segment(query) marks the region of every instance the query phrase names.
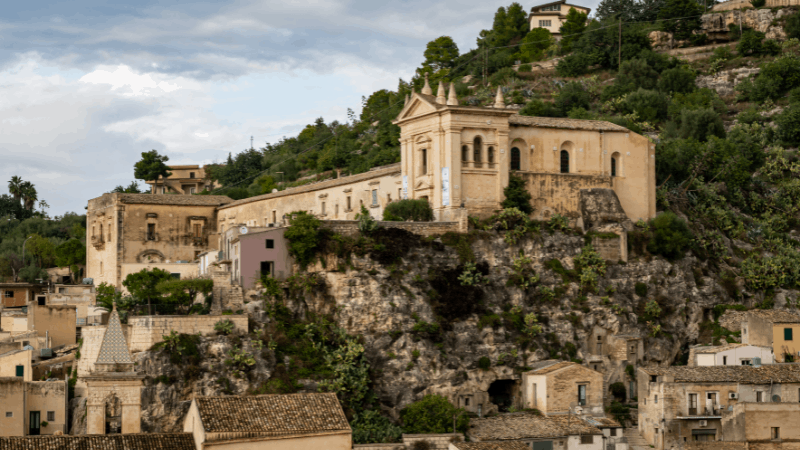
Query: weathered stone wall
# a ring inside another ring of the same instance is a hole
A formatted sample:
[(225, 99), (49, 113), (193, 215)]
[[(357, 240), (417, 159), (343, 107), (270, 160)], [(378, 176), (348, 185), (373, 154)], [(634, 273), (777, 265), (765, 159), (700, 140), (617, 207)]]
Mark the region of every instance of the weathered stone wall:
[(218, 322), (231, 319), (237, 332), (248, 333), (248, 319), (246, 315), (209, 315), (205, 316), (195, 315), (189, 316), (144, 316), (130, 317), (128, 321), (129, 330), (129, 347), (131, 352), (136, 352), (148, 350), (154, 345), (163, 341), (163, 336), (169, 335), (171, 331), (184, 334), (200, 334), (205, 335), (214, 332), (214, 325)]
[(238, 311), (244, 308), (244, 297), (242, 287), (231, 284), (231, 272), (218, 268), (212, 268), (209, 270), (213, 285), (212, 293), (213, 299), (211, 310), (212, 314), (217, 315), (225, 311)]
[(76, 311), (77, 307), (72, 305), (48, 305), (44, 306), (34, 305), (28, 306), (28, 329), (37, 332), (39, 337), (49, 336), (50, 342), (45, 344), (54, 347), (62, 345), (71, 345), (76, 343)]
[(567, 413), (572, 405), (578, 401), (578, 385), (586, 385), (586, 399), (587, 403), (584, 409), (584, 414), (603, 414), (603, 399), (604, 391), (602, 374), (582, 366), (576, 365), (547, 375), (547, 387), (548, 395), (547, 414)]
[(698, 76), (696, 80), (697, 86), (701, 88), (707, 88), (715, 90), (721, 96), (730, 96), (735, 94), (735, 87), (747, 78), (760, 72), (760, 68), (755, 67), (751, 68), (745, 67), (721, 71), (714, 75), (702, 76)]
[(746, 450), (748, 449), (753, 450), (755, 447), (749, 445), (745, 442), (717, 441), (699, 442), (701, 441), (688, 441), (682, 445), (685, 450)]
[(463, 434), (457, 433), (459, 434), (402, 434), (403, 443), (407, 448), (411, 448), (415, 442), (421, 441), (425, 441), (429, 443), (429, 450), (448, 450), (450, 442), (459, 442), (463, 441)]
[(594, 236), (591, 243), (602, 259), (609, 261), (626, 261), (627, 259), (623, 253), (622, 250), (623, 245), (627, 246), (626, 241), (626, 237), (621, 236), (611, 237), (602, 237)]
[[(458, 222), (390, 222), (380, 221), (379, 225), (386, 228), (391, 228), (402, 229), (409, 232), (423, 236), (440, 235), (449, 232), (467, 232), (468, 230), (463, 228), (466, 224)], [(359, 234), (358, 225), (358, 221), (353, 220), (347, 221), (323, 221), (322, 226), (333, 231), (338, 234), (349, 236), (355, 236)]]

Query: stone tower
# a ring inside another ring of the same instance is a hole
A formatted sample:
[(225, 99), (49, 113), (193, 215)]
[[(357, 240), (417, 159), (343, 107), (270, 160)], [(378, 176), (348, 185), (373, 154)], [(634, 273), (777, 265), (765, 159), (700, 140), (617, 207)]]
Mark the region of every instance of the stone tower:
[(125, 434), (141, 432), (141, 393), (144, 376), (136, 373), (134, 365), (122, 328), (118, 313), (114, 305), (102, 342), (93, 373), (84, 378), (87, 386), (87, 434), (121, 433)]

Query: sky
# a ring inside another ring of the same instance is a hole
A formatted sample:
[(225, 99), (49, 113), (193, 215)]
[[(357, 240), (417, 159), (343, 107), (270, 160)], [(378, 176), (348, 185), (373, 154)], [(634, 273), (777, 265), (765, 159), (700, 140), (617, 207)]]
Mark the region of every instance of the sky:
[[(247, 0), (208, 2), (184, 0), (147, 0), (125, 1), (75, 0), (8, 2), (0, 19), (0, 194), (7, 193), (7, 182), (14, 174), (34, 183), (51, 216), (72, 212), (83, 214), (88, 200), (134, 180), (133, 164), (152, 148), (170, 157), (169, 164), (203, 164), (225, 160), (228, 154), (249, 148), (252, 135), (255, 148), (294, 135), (316, 118), (347, 121), (347, 107), (359, 112), (362, 97), (380, 89), (396, 89), (400, 78), (409, 80), (422, 61), (426, 43), (440, 36), (451, 35), (462, 52), (474, 48), (479, 31), (491, 28), (494, 12), (511, 1), (442, 0), (435, 2), (419, 0), (374, 1), (356, 0), (297, 1)], [(526, 10), (545, 1), (521, 3)], [(597, 0), (581, 3), (595, 9)]]

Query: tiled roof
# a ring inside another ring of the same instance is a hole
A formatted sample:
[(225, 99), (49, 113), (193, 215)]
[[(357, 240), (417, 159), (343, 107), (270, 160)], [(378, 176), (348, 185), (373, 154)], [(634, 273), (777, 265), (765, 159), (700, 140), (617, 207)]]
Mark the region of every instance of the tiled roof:
[(129, 349), (122, 330), (118, 313), (115, 306), (110, 316), (97, 359), (95, 364), (133, 364)]
[(336, 395), (332, 393), (305, 393), (299, 394), (245, 396), (202, 397), (196, 399), (203, 426), (207, 433), (246, 433), (253, 436), (273, 436), (340, 431), (350, 431), (350, 427)]
[(120, 203), (131, 204), (147, 204), (168, 205), (191, 206), (218, 206), (227, 204), (233, 202), (233, 199), (223, 195), (194, 195), (150, 194), (130, 194), (116, 193), (117, 198)]
[(530, 438), (552, 438), (573, 435), (597, 435), (602, 433), (599, 429), (576, 417), (570, 417), (566, 415), (552, 416), (539, 416), (527, 413), (521, 414), (507, 414), (481, 419), (471, 419), (468, 434), (472, 439), (484, 441), (501, 440), (512, 440)]
[(530, 450), (530, 447), (525, 443), (518, 441), (509, 441), (505, 442), (461, 442), (451, 443), (459, 450)]
[(742, 322), (746, 321), (750, 317), (756, 317), (774, 323), (800, 323), (800, 315), (789, 311), (781, 310), (753, 310), (745, 311), (727, 310), (719, 319), (719, 324), (730, 330), (735, 331), (740, 330)]
[(631, 132), (626, 128), (606, 121), (573, 119), (542, 117), (534, 117), (528, 116), (514, 115), (509, 117), (509, 123), (512, 125), (522, 125), (551, 128), (596, 131), (610, 131)]
[(231, 202), (219, 208), (221, 210), (228, 208), (262, 200), (287, 196), (305, 192), (311, 192), (323, 189), (330, 188), (380, 177), (401, 171), (400, 163), (396, 164), (388, 165), (382, 168), (354, 175), (332, 179), (310, 184), (287, 189), (274, 193), (260, 195)]
[(54, 436), (0, 437), (0, 450), (196, 450), (195, 443), (191, 433), (149, 433), (145, 434), (84, 435)]
[(552, 362), (554, 363), (538, 368), (534, 367), (532, 370), (527, 373), (534, 373), (538, 375), (546, 374), (562, 369), (569, 366), (576, 365), (576, 363), (565, 361), (548, 360), (547, 363)]
[(696, 354), (713, 354), (741, 347), (748, 346), (748, 344), (736, 343), (730, 343), (721, 345), (713, 346), (706, 346), (696, 347), (694, 350)]
[(757, 367), (749, 366), (678, 366), (645, 368), (641, 369), (651, 375), (672, 375), (675, 382), (726, 382), (746, 384), (781, 383), (800, 383), (800, 364), (772, 364)]
[(604, 417), (586, 417), (585, 420), (591, 425), (600, 428), (620, 428), (622, 427), (620, 423), (613, 419)]

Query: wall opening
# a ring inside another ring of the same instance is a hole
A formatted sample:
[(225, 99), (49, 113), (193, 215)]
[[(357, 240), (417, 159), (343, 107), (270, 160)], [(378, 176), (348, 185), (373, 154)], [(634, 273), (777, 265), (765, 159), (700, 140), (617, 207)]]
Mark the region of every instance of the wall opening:
[(468, 147), (465, 145), (463, 145), (461, 149), (461, 158), (463, 162), (469, 161), (468, 160)]
[(482, 141), (479, 136), (474, 138), (473, 145), (473, 160), (475, 163), (475, 167), (479, 167), (482, 160)]
[(120, 434), (122, 425), (122, 409), (120, 400), (116, 395), (112, 394), (106, 398), (104, 407), (105, 413), (105, 434)]
[(566, 150), (561, 150), (560, 155), (560, 172), (563, 173), (569, 173), (570, 171), (569, 166), (570, 160), (569, 162), (570, 157), (569, 152)]
[(521, 170), (521, 153), (518, 147), (513, 147), (511, 150), (510, 166), (510, 170)]
[(498, 406), (499, 412), (508, 412), (513, 405), (513, 398), (514, 388), (516, 383), (515, 380), (506, 379), (502, 380), (496, 380), (489, 386), (488, 393), (490, 398), (490, 402)]

